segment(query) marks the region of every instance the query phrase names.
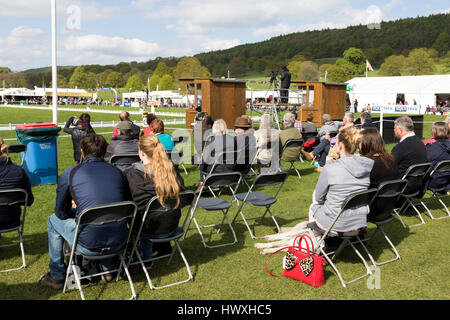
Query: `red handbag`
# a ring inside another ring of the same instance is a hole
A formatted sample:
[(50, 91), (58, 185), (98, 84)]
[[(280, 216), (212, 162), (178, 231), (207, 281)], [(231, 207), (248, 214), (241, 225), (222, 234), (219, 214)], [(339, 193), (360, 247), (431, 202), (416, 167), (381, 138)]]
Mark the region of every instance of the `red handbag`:
[[(300, 235), (295, 238), (294, 245), (299, 238), (298, 246), (291, 246), (282, 248), (273, 253), (266, 259), (265, 266), (266, 270), (270, 275), (278, 277), (282, 276), (292, 278), (306, 283), (314, 287), (317, 287), (325, 284), (323, 268), (323, 264), (327, 262), (324, 258), (314, 252), (314, 248), (310, 249), (308, 239), (313, 243), (311, 237), (307, 235)], [(267, 267), (267, 262), (272, 255), (285, 249), (289, 249), (285, 257), (284, 270), (283, 275), (275, 275), (270, 272)], [(301, 242), (304, 238), (307, 249), (301, 248)]]

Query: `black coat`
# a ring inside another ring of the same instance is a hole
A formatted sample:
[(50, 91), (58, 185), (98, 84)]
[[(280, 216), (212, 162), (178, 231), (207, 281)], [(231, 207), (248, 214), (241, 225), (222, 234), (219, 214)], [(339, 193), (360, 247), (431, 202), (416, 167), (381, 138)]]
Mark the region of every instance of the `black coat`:
[(288, 89), (290, 87), (291, 81), (291, 74), (288, 70), (284, 70), (281, 74), (281, 88)]
[[(138, 208), (135, 226), (137, 229), (140, 225), (148, 203), (150, 199), (157, 195), (156, 192), (156, 188), (153, 180), (145, 176), (144, 171), (144, 166), (140, 163), (136, 163), (126, 174), (133, 201), (135, 202)], [(181, 210), (179, 209), (167, 212), (154, 212), (151, 216), (147, 217), (147, 223), (143, 228), (142, 232), (153, 235), (170, 233), (178, 227), (181, 214)], [(176, 170), (177, 179), (182, 191), (184, 188), (184, 181)]]
[[(30, 206), (33, 204), (34, 200), (30, 182), (23, 168), (18, 165), (12, 163), (10, 159), (6, 160), (5, 158), (0, 157), (0, 189), (14, 189), (18, 188), (27, 190), (28, 194), (28, 201), (27, 205)], [(19, 204), (11, 207), (0, 207), (0, 229), (6, 229), (18, 226), (21, 212), (21, 208)]]
[[(440, 139), (433, 143), (426, 145), (427, 157), (429, 162), (431, 162), (434, 168), (438, 162), (445, 160), (450, 160), (450, 141), (447, 139)], [(435, 173), (432, 177), (428, 177), (425, 182), (424, 187), (424, 192), (428, 188), (438, 188), (447, 185), (447, 191), (449, 191), (450, 177), (450, 173), (446, 173)]]

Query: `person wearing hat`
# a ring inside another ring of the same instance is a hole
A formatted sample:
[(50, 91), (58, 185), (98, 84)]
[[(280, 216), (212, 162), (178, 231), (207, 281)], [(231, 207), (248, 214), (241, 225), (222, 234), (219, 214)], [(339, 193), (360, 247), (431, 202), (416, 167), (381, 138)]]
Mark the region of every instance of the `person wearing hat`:
[[(120, 121), (128, 121), (132, 124), (131, 125), (133, 131), (133, 135), (138, 139), (140, 135), (140, 127), (134, 124), (130, 119), (130, 114), (126, 111), (124, 111), (120, 113), (119, 116)], [(112, 138), (113, 140), (117, 139), (118, 134), (119, 132), (119, 128), (117, 127), (115, 127), (113, 131)]]
[(118, 136), (114, 139), (110, 141), (112, 142), (108, 145), (105, 157), (105, 161), (109, 161), (113, 155), (122, 154), (138, 154), (138, 139), (136, 136), (132, 126), (132, 122), (128, 121), (121, 121), (117, 126), (118, 132)]
[(245, 150), (245, 159), (241, 159), (235, 166), (235, 170), (244, 174), (248, 173), (251, 167), (253, 160), (255, 160), (255, 156), (257, 151), (256, 146), (256, 138), (254, 134), (254, 129), (252, 128), (251, 119), (246, 115), (242, 115), (235, 120), (234, 129), (236, 134), (234, 138), (235, 142), (236, 150)]

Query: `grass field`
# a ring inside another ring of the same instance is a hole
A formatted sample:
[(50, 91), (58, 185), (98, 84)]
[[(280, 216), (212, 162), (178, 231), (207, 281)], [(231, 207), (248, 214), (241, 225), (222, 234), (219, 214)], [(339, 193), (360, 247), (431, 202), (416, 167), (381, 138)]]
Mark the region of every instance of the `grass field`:
[[(396, 218), (385, 230), (401, 254), (403, 259), (380, 267), (380, 289), (369, 289), (366, 278), (343, 288), (337, 276), (329, 265), (325, 267), (325, 285), (317, 289), (291, 279), (270, 277), (263, 266), (267, 257), (260, 254), (243, 223), (234, 224), (238, 240), (236, 245), (212, 249), (204, 249), (197, 231), (189, 231), (187, 238), (180, 243), (190, 265), (195, 279), (185, 284), (160, 290), (151, 291), (143, 274), (132, 277), (139, 300), (353, 300), (414, 300), (418, 299), (433, 300), (446, 300), (450, 298), (450, 279), (448, 275), (450, 260), (448, 252), (450, 219), (432, 220), (425, 215), (426, 225), (404, 229)], [(40, 276), (48, 271), (47, 219), (54, 211), (56, 184), (32, 187), (36, 202), (28, 210), (25, 224), (24, 243), (28, 267), (23, 270), (0, 274), (0, 300), (76, 300), (80, 298), (77, 289), (65, 293), (40, 287), (36, 284)], [(292, 226), (307, 219), (313, 191), (319, 175), (308, 162), (296, 164), (302, 175), (301, 181), (292, 170), (272, 210), (281, 226)], [(122, 300), (131, 297), (128, 282), (122, 280), (106, 284), (98, 283), (85, 289), (85, 294), (88, 299)], [(181, 260), (177, 255), (169, 266), (163, 261), (154, 264), (150, 274), (155, 284), (161, 285), (188, 277)], [(0, 109), (0, 123), (11, 122), (51, 121), (51, 112), (41, 114), (37, 109), (23, 112)], [(363, 273), (363, 268), (351, 251), (346, 250), (336, 263), (346, 278)], [(58, 164), (60, 172), (73, 165), (71, 138), (58, 138)], [(21, 260), (17, 248), (0, 248), (0, 269), (19, 265)], [(378, 235), (371, 246), (375, 259), (387, 259), (393, 255)], [(266, 218), (253, 226), (257, 236), (274, 233), (274, 226), (270, 218)], [(214, 244), (231, 241), (231, 234), (226, 227), (220, 234), (206, 232), (208, 241)], [(193, 189), (199, 178), (198, 168), (188, 165), (188, 176), (181, 172), (188, 188)], [(221, 222), (221, 215), (199, 210), (196, 216), (201, 224)], [(282, 254), (274, 256), (269, 262), (269, 268), (276, 274), (282, 274), (281, 264)], [(428, 139), (432, 121), (441, 120), (445, 117), (425, 115), (424, 137)], [(445, 216), (445, 211), (436, 204), (430, 203), (434, 216)], [(15, 233), (3, 235), (0, 244), (17, 238)], [(110, 115), (92, 114), (93, 121), (108, 120)], [(248, 207), (244, 212), (248, 215), (262, 214), (261, 210)], [(404, 217), (407, 224), (417, 223), (419, 219), (414, 215)], [(4, 137), (14, 137), (14, 133), (3, 131), (0, 135)], [(61, 120), (72, 114), (60, 111)], [(236, 210), (235, 203), (229, 213), (232, 218)], [(275, 192), (274, 188), (263, 188), (263, 192)], [(110, 132), (113, 128), (104, 128), (103, 132)], [(112, 135), (107, 134), (105, 139), (110, 140)], [(375, 229), (369, 224), (369, 233)], [(394, 145), (387, 145), (390, 150)]]

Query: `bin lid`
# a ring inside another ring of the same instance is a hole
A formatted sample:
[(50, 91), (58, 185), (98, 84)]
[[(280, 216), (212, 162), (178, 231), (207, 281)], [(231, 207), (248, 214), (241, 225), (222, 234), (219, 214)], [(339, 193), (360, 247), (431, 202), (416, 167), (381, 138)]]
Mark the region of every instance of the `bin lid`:
[(19, 129), (33, 129), (48, 128), (52, 128), (57, 126), (56, 124), (50, 123), (28, 123), (30, 124), (17, 125), (16, 128)]

